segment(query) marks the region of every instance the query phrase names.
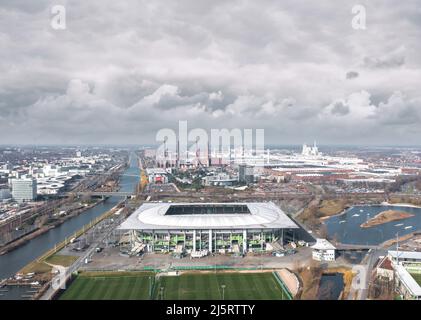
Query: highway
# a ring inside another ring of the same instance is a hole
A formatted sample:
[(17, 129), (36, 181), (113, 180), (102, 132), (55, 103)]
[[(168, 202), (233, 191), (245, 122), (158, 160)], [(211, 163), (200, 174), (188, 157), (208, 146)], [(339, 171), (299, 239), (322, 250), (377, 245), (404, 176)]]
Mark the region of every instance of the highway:
[[(73, 264), (66, 269), (65, 278), (65, 282), (69, 279), (73, 272), (77, 271), (85, 262), (87, 258), (89, 262), (89, 258), (95, 253), (96, 248), (100, 246), (111, 234), (122, 221), (125, 217), (122, 215), (117, 216), (112, 214), (112, 216), (100, 222), (86, 232), (82, 237), (91, 238), (93, 240), (90, 244), (88, 250), (76, 260)], [(40, 300), (51, 300), (54, 296), (58, 289), (54, 289), (52, 285), (54, 279), (50, 281), (50, 285), (46, 292), (41, 296)]]

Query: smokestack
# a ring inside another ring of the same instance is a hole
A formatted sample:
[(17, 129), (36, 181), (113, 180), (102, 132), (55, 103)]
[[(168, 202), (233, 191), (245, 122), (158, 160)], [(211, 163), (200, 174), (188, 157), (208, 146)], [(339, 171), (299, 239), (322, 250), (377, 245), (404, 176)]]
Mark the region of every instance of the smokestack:
[(179, 143), (179, 139), (177, 139), (176, 150), (176, 167), (179, 168), (180, 164), (180, 158), (179, 154), (180, 152)]
[(210, 168), (212, 160), (211, 156), (212, 158), (211, 152), (211, 148), (210, 141), (208, 141), (208, 165)]

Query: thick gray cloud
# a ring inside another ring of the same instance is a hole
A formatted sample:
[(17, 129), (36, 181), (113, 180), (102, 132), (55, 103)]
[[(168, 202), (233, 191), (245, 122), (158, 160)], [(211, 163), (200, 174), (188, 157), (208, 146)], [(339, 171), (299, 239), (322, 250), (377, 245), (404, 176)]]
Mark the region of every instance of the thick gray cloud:
[(336, 115), (343, 116), (349, 113), (350, 111), (350, 107), (341, 102), (336, 102), (338, 103), (335, 103), (331, 111), (332, 114)]
[[(192, 0), (126, 1), (64, 1), (5, 1), (0, 4), (0, 137), (0, 143), (154, 143), (157, 130), (167, 127), (176, 129), (179, 120), (188, 120), (190, 128), (265, 128), (266, 143), (298, 143), (315, 139), (325, 143), (418, 144), (421, 131), (420, 101), (421, 65), (421, 24), (415, 13), (419, 11), (418, 0), (408, 0), (396, 7), (393, 1), (360, 1), (367, 9), (367, 30), (354, 30), (351, 26), (352, 4), (345, 0), (316, 2), (300, 0), (274, 1), (196, 1)], [(50, 27), (51, 5), (64, 4), (67, 11), (67, 30), (54, 30)]]
[(359, 73), (355, 71), (349, 71), (348, 73), (347, 71), (346, 78), (349, 79), (353, 79), (358, 77), (359, 75)]

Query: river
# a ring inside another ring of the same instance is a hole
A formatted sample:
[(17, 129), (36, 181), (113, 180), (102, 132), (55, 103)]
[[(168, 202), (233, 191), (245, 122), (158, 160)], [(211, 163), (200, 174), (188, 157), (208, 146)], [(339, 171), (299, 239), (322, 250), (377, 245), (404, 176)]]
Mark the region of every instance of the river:
[[(105, 201), (73, 218), (69, 219), (59, 226), (31, 240), (25, 244), (10, 252), (4, 255), (0, 256), (0, 279), (11, 277), (22, 268), (48, 250), (54, 247), (54, 245), (62, 241), (87, 224), (92, 220), (114, 207), (121, 199), (118, 197), (110, 197)], [(120, 191), (125, 192), (133, 192), (139, 180), (139, 170), (136, 155), (131, 154), (130, 161), (130, 165), (123, 173), (120, 177)]]
[[(346, 210), (343, 214), (331, 217), (325, 220), (329, 238), (332, 238), (339, 242), (346, 244), (367, 245), (378, 245), (389, 239), (395, 238), (397, 233), (401, 236), (417, 231), (421, 230), (421, 208), (417, 208), (400, 206), (390, 206), (379, 205), (375, 206), (356, 206)], [(359, 226), (379, 213), (387, 210), (395, 210), (407, 212), (413, 214), (413, 217), (386, 223), (368, 228), (362, 228)]]

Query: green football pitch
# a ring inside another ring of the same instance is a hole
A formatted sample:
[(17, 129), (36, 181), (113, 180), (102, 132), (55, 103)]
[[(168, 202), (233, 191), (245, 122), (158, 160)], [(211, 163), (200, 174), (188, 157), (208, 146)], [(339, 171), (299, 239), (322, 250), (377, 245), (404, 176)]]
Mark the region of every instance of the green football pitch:
[(209, 273), (199, 274), (183, 274), (179, 276), (168, 277), (161, 277), (157, 282), (154, 289), (154, 299), (179, 300), (192, 300), (196, 299), (209, 300), (215, 300), (222, 299), (243, 300), (252, 299), (261, 300), (288, 299), (288, 296), (279, 284), (272, 273)]
[(92, 273), (79, 275), (60, 297), (60, 299), (79, 300), (101, 300), (106, 299), (119, 300), (137, 299), (141, 300), (152, 299), (180, 300), (201, 299), (206, 300), (231, 299), (235, 300), (260, 299), (288, 299), (288, 295), (282, 288), (272, 273), (241, 273), (229, 272), (207, 273), (189, 273), (176, 276), (156, 276), (152, 273), (140, 272), (138, 273)]
[(60, 299), (67, 300), (146, 300), (150, 298), (150, 293), (152, 290), (155, 274), (143, 272), (141, 273), (119, 273), (94, 273), (82, 274), (76, 277), (76, 278), (60, 297)]
[(412, 273), (411, 275), (420, 286), (421, 286), (421, 273)]

